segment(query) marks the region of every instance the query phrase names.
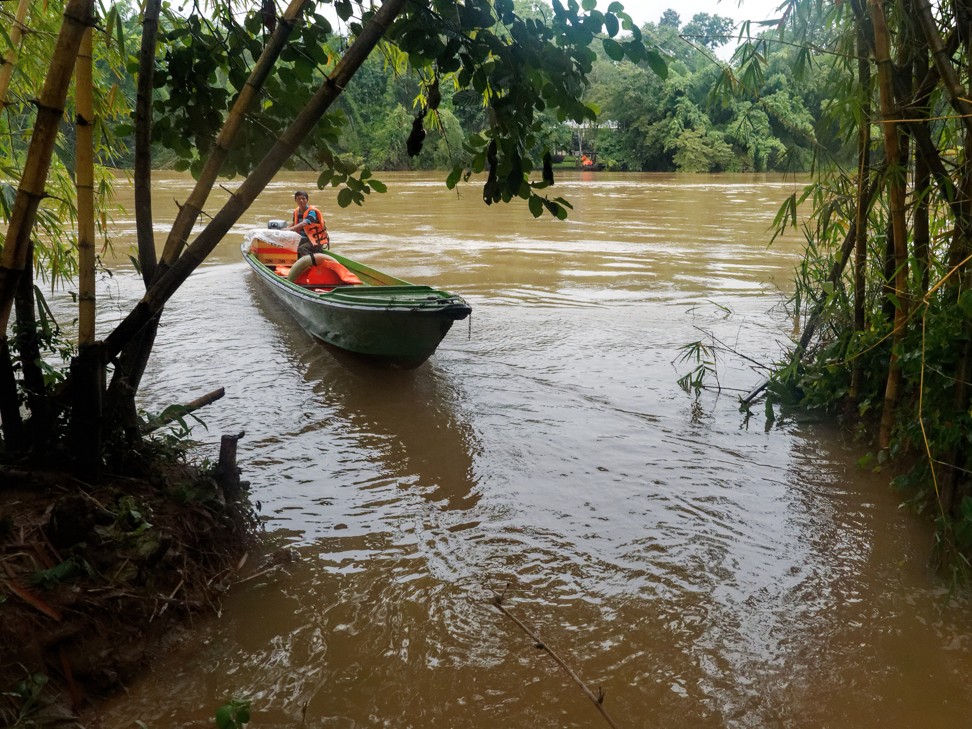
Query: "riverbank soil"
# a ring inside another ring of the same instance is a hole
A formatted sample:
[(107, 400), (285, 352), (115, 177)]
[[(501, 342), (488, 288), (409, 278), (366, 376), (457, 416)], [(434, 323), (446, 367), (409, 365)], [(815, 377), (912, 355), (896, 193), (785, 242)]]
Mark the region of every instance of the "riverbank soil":
[(122, 688), (140, 667), (183, 634), (182, 627), (193, 614), (219, 612), (219, 601), (256, 536), (256, 520), (239, 480), (234, 460), (231, 479), (219, 478), (220, 469), (199, 469), (176, 459), (152, 459), (138, 475), (106, 477), (96, 486), (82, 483), (62, 471), (24, 471), (0, 467), (0, 726), (78, 726), (75, 712)]

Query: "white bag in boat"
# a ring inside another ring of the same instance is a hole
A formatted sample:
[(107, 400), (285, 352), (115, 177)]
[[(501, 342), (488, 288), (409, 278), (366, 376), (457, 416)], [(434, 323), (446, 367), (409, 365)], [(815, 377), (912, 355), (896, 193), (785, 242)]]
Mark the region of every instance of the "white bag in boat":
[(291, 251), (296, 251), (301, 239), (301, 235), (293, 231), (269, 229), (257, 229), (255, 228), (248, 231), (245, 235), (245, 240), (251, 249), (255, 244), (279, 247)]

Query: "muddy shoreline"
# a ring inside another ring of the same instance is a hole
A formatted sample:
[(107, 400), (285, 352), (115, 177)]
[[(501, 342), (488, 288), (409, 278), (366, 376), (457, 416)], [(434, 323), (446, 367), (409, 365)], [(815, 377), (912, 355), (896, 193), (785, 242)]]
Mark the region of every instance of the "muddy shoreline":
[(0, 664), (0, 725), (85, 726), (78, 717), (124, 687), (156, 655), (185, 638), (187, 622), (195, 616), (218, 615), (221, 598), (236, 579), (245, 561), (249, 572), (260, 560), (247, 558), (260, 546), (258, 521), (236, 468), (234, 451), (233, 466), (197, 467), (169, 454), (155, 454), (136, 475), (105, 475), (97, 485), (86, 484), (64, 472), (0, 467), (0, 644), (3, 648)]

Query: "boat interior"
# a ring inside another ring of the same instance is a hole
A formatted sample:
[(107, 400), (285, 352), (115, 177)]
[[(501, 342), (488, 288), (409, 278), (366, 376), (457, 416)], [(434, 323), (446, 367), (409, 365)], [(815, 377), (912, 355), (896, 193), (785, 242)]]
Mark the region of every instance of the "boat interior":
[(277, 275), (299, 286), (317, 291), (330, 291), (337, 287), (362, 285), (367, 284), (359, 276), (327, 253), (315, 254), (298, 259), (296, 252), (282, 247), (266, 244), (262, 241), (254, 240), (250, 247), (250, 252), (261, 263)]

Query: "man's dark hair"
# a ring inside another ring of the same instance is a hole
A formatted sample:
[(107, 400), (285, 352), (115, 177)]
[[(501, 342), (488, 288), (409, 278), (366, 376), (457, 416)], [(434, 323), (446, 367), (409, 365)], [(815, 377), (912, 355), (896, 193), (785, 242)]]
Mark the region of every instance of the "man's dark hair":
[(305, 191), (301, 190), (297, 190), (294, 194), (294, 197), (303, 196), (309, 199), (309, 195)]

